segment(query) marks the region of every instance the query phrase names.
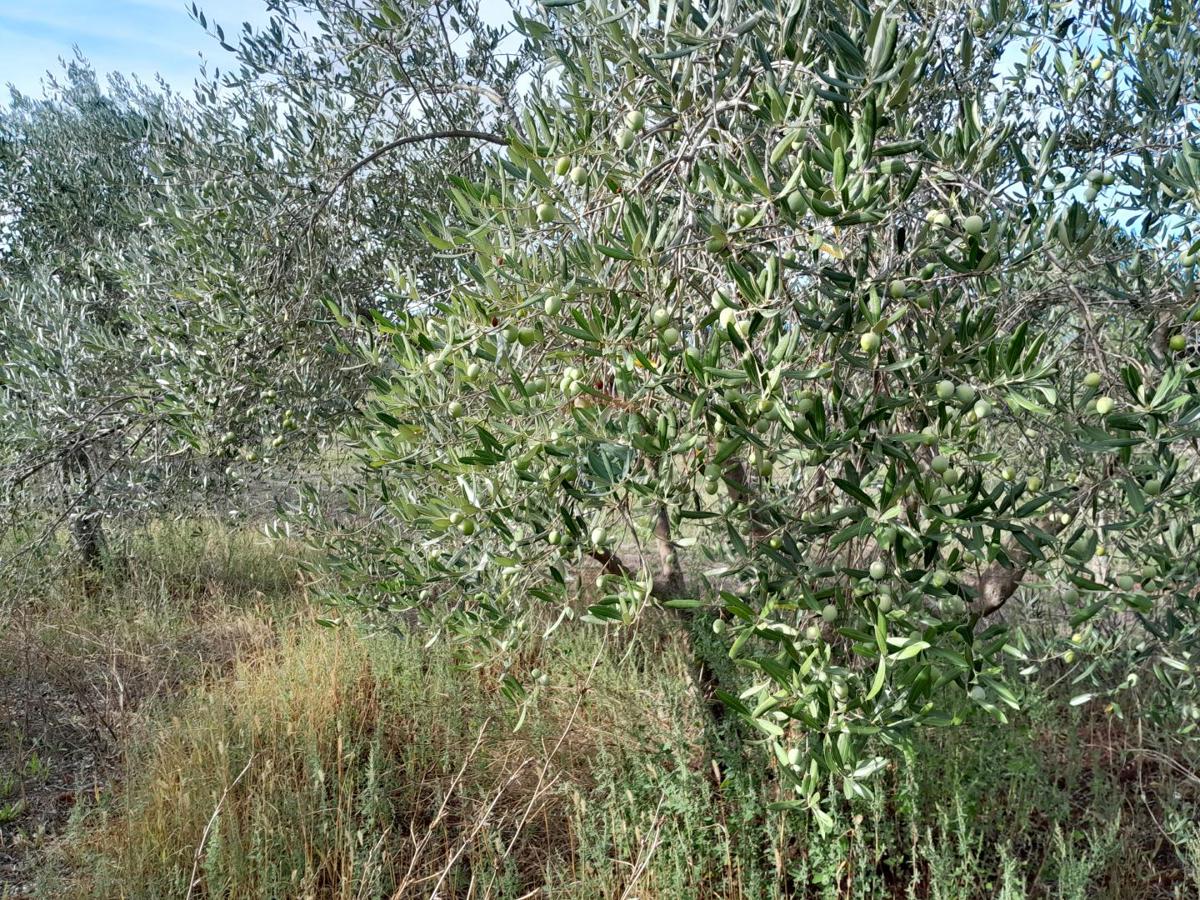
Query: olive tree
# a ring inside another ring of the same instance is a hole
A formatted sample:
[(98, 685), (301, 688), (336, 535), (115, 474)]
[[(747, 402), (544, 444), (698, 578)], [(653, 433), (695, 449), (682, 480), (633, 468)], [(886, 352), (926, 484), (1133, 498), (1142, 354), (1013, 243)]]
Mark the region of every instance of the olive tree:
[(81, 559), (90, 564), (98, 563), (104, 550), (101, 511), (94, 502), (99, 484), (109, 473), (95, 448), (117, 446), (128, 435), (128, 423), (117, 421), (121, 410), (140, 401), (130, 375), (146, 354), (141, 344), (129, 341), (126, 254), (143, 236), (142, 223), (148, 208), (158, 201), (158, 191), (147, 170), (155, 136), (178, 119), (179, 105), (171, 95), (117, 78), (105, 89), (84, 61), (69, 63), (60, 79), (49, 79), (44, 100), (15, 93), (0, 114), (0, 377), (0, 455), (7, 512), (23, 523), (30, 507), (43, 508), (47, 502), (70, 518)]
[[(470, 173), (479, 165), (469, 136), (504, 119), (521, 60), (493, 52), (504, 35), (480, 22), (474, 4), (295, 2), (275, 3), (269, 26), (228, 34), (196, 8), (193, 14), (231, 56), (230, 68), (201, 73), (192, 99), (118, 79), (103, 87), (83, 62), (74, 63), (43, 100), (16, 95), (0, 116), (0, 348), (0, 482), (11, 524), (24, 526), (35, 509), (39, 524), (71, 522), (81, 560), (93, 566), (104, 558), (103, 519), (200, 503), (199, 491), (230, 491), (292, 477), (319, 456), (323, 442), (358, 404), (374, 364), (344, 352), (349, 345), (371, 353), (373, 340), (354, 325), (398, 303), (394, 274), (402, 269), (426, 285), (444, 282), (446, 266), (431, 254), (415, 254), (410, 221), (452, 172)], [(431, 130), (455, 143), (409, 140)]]
[[(543, 58), (539, 88), (483, 179), (455, 181), (450, 212), (430, 209), (425, 228), (431, 248), (458, 263), (460, 280), (441, 292), (412, 288), (414, 303), (387, 325), (396, 372), (379, 380), (358, 439), (375, 477), (377, 513), (394, 521), (399, 538), (377, 558), (344, 566), (363, 575), (353, 593), (375, 610), (422, 610), (437, 628), (481, 640), (514, 661), (531, 628), (574, 617), (577, 578), (584, 580), (587, 622), (616, 626), (663, 607), (689, 633), (714, 632), (740, 676), (718, 685), (710, 661), (697, 664), (697, 685), (771, 749), (787, 799), (827, 823), (821, 800), (831, 775), (852, 798), (914, 727), (955, 723), (973, 705), (1001, 718), (1020, 701), (1007, 656), (1028, 672), (1058, 663), (1030, 654), (1019, 627), (1037, 615), (1065, 640), (1110, 640), (1104, 623), (1134, 621), (1129, 652), (1183, 690), (1194, 688), (1197, 464), (1199, 406), (1190, 346), (1200, 152), (1194, 142), (1198, 23), (1192, 4), (1061, 4), (999, 0), (974, 11), (943, 2), (855, 3), (544, 0), (542, 11), (516, 20)], [(1088, 667), (1095, 693), (1119, 690)]]

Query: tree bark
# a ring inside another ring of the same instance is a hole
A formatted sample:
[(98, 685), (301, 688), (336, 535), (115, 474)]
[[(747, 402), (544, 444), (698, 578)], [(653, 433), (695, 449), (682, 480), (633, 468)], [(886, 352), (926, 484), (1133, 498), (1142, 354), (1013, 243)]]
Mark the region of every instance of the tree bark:
[[(659, 569), (652, 581), (651, 596), (660, 601), (683, 597), (686, 591), (686, 583), (679, 561), (678, 550), (672, 539), (669, 514), (665, 503), (656, 508), (653, 530), (659, 563)], [(702, 653), (691, 629), (697, 624), (689, 610), (673, 610), (678, 620), (688, 631), (688, 642), (692, 660), (692, 675), (693, 687), (702, 707), (708, 711), (713, 726), (718, 726), (725, 720), (725, 707), (715, 694), (721, 683), (717, 674)], [(591, 552), (592, 558), (600, 563), (605, 573), (631, 578), (636, 574), (621, 558), (611, 551), (599, 549)]]
[[(1014, 541), (1004, 549), (1011, 565), (994, 562), (969, 585), (977, 595), (971, 605), (971, 611), (982, 619), (999, 612), (1016, 591), (1028, 570), (1032, 557), (1026, 549)], [(1063, 526), (1055, 519), (1044, 519), (1037, 524), (1040, 529), (1050, 534), (1057, 534)]]
[(105, 558), (106, 540), (102, 525), (102, 512), (94, 507), (95, 476), (91, 462), (84, 448), (77, 446), (68, 451), (63, 460), (64, 483), (67, 487), (70, 502), (74, 508), (69, 517), (69, 527), (80, 563), (86, 568), (94, 570), (100, 568)]

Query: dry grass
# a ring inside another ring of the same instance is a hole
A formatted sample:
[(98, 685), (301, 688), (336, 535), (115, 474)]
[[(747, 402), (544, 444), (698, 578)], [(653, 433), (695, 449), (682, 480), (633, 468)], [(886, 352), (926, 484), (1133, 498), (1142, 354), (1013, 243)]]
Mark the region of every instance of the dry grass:
[(138, 534), (127, 548), (127, 563), (118, 573), (80, 573), (52, 551), (40, 557), (19, 557), (19, 565), (4, 569), (0, 588), (0, 781), (13, 784), (9, 792), (21, 799), (22, 815), (0, 824), (0, 880), (10, 895), (27, 888), (41, 847), (64, 826), (79, 804), (103, 795), (121, 767), (122, 751), (146, 728), (151, 714), (163, 703), (209, 678), (219, 678), (240, 660), (257, 656), (277, 640), (293, 612), (304, 605), (305, 588), (295, 549), (248, 530), (235, 531), (210, 523), (160, 523)]
[[(616, 726), (610, 711), (623, 709), (629, 695), (610, 680), (593, 678), (585, 700), (569, 668), (561, 670), (571, 688), (554, 689), (518, 732), (509, 709), (496, 701), (490, 672), (458, 666), (446, 653), (418, 653), (414, 644), (378, 648), (351, 630), (296, 629), (261, 657), (245, 661), (178, 704), (142, 738), (128, 760), (120, 804), (89, 813), (84, 841), (71, 847), (80, 871), (92, 871), (62, 895), (84, 897), (281, 896), (336, 898), (513, 895), (542, 886), (548, 870), (568, 864), (575, 851), (571, 798), (594, 782), (590, 772), (598, 756), (645, 752), (636, 731)], [(662, 726), (650, 704), (646, 708), (646, 731)]]
[(878, 802), (838, 811), (839, 831), (831, 838), (814, 836), (801, 816), (763, 811), (775, 788), (757, 749), (747, 744), (729, 755), (717, 786), (688, 684), (684, 640), (650, 622), (638, 633), (588, 629), (566, 632), (546, 646), (528, 645), (514, 663), (519, 672), (541, 667), (550, 677), (523, 718), (499, 690), (499, 667), (409, 638), (319, 627), (293, 547), (254, 534), (183, 525), (143, 535), (120, 579), (81, 582), (63, 574), (7, 607), (8, 628), (0, 639), (0, 682), (25, 712), (6, 723), (5, 763), (26, 806), (12, 823), (0, 823), (0, 863), (8, 852), (7, 897), (31, 889), (48, 898), (581, 898), (940, 897), (1185, 898), (1200, 884), (1200, 840), (1187, 761), (1131, 757), (1132, 735), (1056, 707), (1035, 708), (1012, 727), (986, 726), (927, 734), (910, 760), (883, 776)]

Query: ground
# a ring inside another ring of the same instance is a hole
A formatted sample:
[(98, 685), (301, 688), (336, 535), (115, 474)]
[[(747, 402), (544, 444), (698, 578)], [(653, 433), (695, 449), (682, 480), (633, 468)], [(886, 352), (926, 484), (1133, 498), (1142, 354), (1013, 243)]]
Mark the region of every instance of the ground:
[(132, 545), (128, 568), (103, 578), (62, 571), (11, 584), (0, 641), (0, 703), (5, 712), (0, 750), (0, 880), (5, 898), (326, 897), (443, 897), (843, 898), (1190, 898), (1200, 895), (1199, 765), (1165, 735), (1094, 709), (1036, 698), (1007, 726), (980, 718), (961, 728), (925, 733), (881, 775), (873, 802), (835, 805), (836, 833), (817, 835), (800, 816), (766, 811), (779, 792), (770, 764), (744, 736), (727, 734), (715, 745), (688, 683), (690, 640), (661, 620), (626, 630), (584, 629), (527, 649), (511, 663), (518, 675), (539, 667), (550, 678), (522, 715), (499, 690), (499, 668), (420, 636), (324, 626), (300, 549), (250, 530), (203, 525), (153, 528)]

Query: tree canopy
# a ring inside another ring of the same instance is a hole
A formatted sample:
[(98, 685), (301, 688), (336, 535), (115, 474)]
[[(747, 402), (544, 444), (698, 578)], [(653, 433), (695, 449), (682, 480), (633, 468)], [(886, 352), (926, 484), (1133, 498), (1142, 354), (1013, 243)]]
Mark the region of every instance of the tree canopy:
[[(395, 372), (377, 380), (359, 446), (377, 475), (376, 510), (394, 521), (397, 537), (380, 556), (347, 564), (363, 573), (355, 595), (370, 608), (424, 610), (433, 624), (515, 658), (531, 630), (574, 617), (575, 573), (585, 572), (586, 621), (615, 627), (662, 608), (695, 634), (701, 660), (713, 635), (738, 676), (718, 684), (710, 657), (697, 668), (698, 684), (774, 752), (789, 798), (819, 817), (829, 774), (853, 798), (913, 728), (961, 721), (955, 691), (997, 718), (1020, 702), (1021, 678), (1088, 650), (1075, 703), (1103, 696), (1114, 708), (1140, 665), (1181, 691), (1194, 689), (1197, 398), (1192, 351), (1198, 23), (1194, 6), (996, 2), (976, 10), (935, 2), (891, 4), (760, 2), (548, 2), (516, 22), (541, 59), (534, 90), (482, 178), (455, 178), (445, 204), (425, 213), (428, 244), (458, 266), (458, 280), (439, 291), (411, 283), (412, 304), (386, 326)], [(537, 689), (509, 679), (514, 698)]]
[[(352, 486), (367, 523), (329, 536), (341, 593), (379, 618), (416, 611), (430, 629), (495, 652), (508, 696), (529, 703), (554, 672), (518, 678), (521, 648), (575, 619), (613, 628), (658, 615), (692, 636), (696, 687), (724, 728), (761, 742), (774, 757), (784, 803), (827, 823), (829, 783), (854, 799), (918, 727), (958, 724), (974, 713), (1004, 719), (1039, 674), (1070, 679), (1073, 703), (1103, 702), (1113, 716), (1147, 674), (1175, 697), (1195, 694), (1199, 405), (1194, 345), (1200, 202), (1200, 19), (1194, 4), (996, 0), (974, 9), (937, 0), (869, 4), (845, 0), (545, 0), (514, 12), (513, 34), (485, 23), (476, 2), (278, 0), (269, 26), (232, 35), (194, 11), (233, 63), (203, 74), (191, 99), (117, 80), (106, 89), (79, 63), (45, 101), (16, 96), (0, 117), (0, 466), (10, 522), (71, 523), (86, 561), (103, 558), (103, 519), (170, 503), (190, 488), (301, 468), (332, 441), (353, 445), (364, 471)], [(1143, 708), (1191, 740), (1200, 714), (1193, 701)]]
[(425, 250), (412, 219), (440, 190), (448, 173), (475, 171), (477, 142), (413, 140), (373, 159), (374, 145), (432, 131), (473, 133), (503, 118), (522, 60), (492, 53), (502, 34), (482, 23), (472, 2), (439, 12), (421, 3), (391, 4), (382, 18), (352, 4), (277, 3), (269, 26), (234, 35), (194, 13), (231, 56), (229, 69), (202, 72), (192, 97), (119, 79), (104, 87), (82, 59), (71, 64), (42, 100), (15, 94), (0, 116), (0, 471), (12, 525), (55, 525), (71, 520), (83, 559), (97, 565), (105, 553), (101, 522), (149, 509), (170, 509), (204, 491), (226, 491), (260, 475), (263, 459), (284, 475), (315, 455), (360, 401), (373, 368), (374, 335), (350, 325), (395, 305), (394, 274), (401, 266), (429, 285), (443, 284), (447, 266)]

